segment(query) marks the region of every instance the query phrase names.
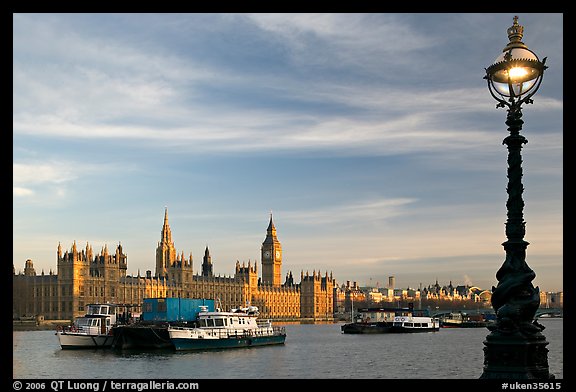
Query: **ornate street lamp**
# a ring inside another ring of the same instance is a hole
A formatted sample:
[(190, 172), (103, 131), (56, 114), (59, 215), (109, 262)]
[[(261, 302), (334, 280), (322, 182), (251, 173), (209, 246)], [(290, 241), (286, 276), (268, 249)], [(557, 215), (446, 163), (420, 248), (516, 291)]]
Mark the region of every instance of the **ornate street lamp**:
[(492, 65), (487, 68), (485, 77), (490, 93), (498, 102), (497, 107), (507, 107), (507, 115), (506, 124), (510, 133), (503, 142), (508, 147), (508, 187), (506, 233), (507, 241), (502, 244), (506, 253), (506, 259), (496, 274), (498, 285), (493, 290), (491, 302), (497, 317), (496, 322), (488, 328), (491, 331), (484, 342), (484, 369), (481, 378), (532, 379), (549, 379), (554, 377), (549, 371), (547, 341), (541, 332), (545, 328), (534, 318), (540, 303), (539, 288), (532, 285), (535, 274), (525, 261), (526, 249), (529, 243), (524, 240), (525, 224), (523, 217), (524, 202), (522, 198), (523, 189), (521, 148), (528, 140), (519, 134), (523, 123), (521, 109), (522, 104), (534, 103), (531, 98), (537, 91), (541, 83), (544, 71), (546, 58), (542, 60), (521, 41), (523, 36), (523, 26), (518, 24), (518, 17), (514, 16), (513, 25), (506, 30), (510, 41)]

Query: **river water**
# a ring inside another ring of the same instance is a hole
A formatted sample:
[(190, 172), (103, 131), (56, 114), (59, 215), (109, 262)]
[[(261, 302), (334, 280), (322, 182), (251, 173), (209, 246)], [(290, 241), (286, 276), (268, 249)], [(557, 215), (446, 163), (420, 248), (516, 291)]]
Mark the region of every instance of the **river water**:
[[(406, 334), (352, 335), (340, 333), (341, 323), (315, 324), (286, 323), (287, 337), (284, 345), (199, 352), (108, 350), (62, 350), (53, 331), (13, 331), (13, 379), (265, 379), (478, 379), (482, 373), (484, 356), (482, 344), (489, 332), (486, 328), (459, 329), (455, 328), (445, 328), (437, 332)], [(555, 375), (556, 379), (563, 379), (563, 319), (559, 318), (539, 319), (546, 328), (543, 333), (549, 343), (548, 361), (550, 373)]]

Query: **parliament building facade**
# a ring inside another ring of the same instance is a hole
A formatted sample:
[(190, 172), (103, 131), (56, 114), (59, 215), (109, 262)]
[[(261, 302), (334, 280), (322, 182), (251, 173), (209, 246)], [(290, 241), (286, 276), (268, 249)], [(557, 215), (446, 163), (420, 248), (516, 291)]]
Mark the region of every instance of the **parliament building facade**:
[(200, 272), (194, 271), (191, 253), (186, 259), (183, 252), (178, 255), (173, 242), (166, 208), (160, 240), (156, 249), (156, 268), (154, 276), (148, 270), (145, 276), (127, 276), (127, 257), (120, 243), (112, 253), (105, 245), (97, 255), (88, 243), (84, 249), (79, 249), (74, 241), (70, 250), (64, 251), (59, 243), (57, 250), (57, 273), (37, 274), (30, 259), (26, 261), (24, 271), (17, 274), (13, 267), (13, 317), (41, 316), (47, 319), (72, 319), (85, 314), (85, 305), (92, 303), (115, 303), (141, 305), (144, 298), (165, 298), (170, 297), (215, 299), (217, 304), (224, 310), (250, 305), (259, 307), (261, 317), (279, 320), (333, 320), (335, 279), (327, 272), (323, 275), (318, 271), (300, 273), (300, 284), (295, 284), (292, 272), (287, 273), (284, 282), (281, 282), (282, 250), (271, 215), (265, 239), (261, 247), (261, 277), (259, 278), (257, 262), (236, 262), (234, 275), (229, 277), (214, 276), (210, 250), (206, 247)]

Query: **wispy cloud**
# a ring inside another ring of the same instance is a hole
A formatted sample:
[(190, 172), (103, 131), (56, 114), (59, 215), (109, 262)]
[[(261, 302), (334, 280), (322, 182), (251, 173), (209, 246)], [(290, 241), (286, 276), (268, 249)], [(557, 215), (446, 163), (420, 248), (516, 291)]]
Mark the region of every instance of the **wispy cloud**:
[[(62, 160), (48, 160), (41, 162), (33, 161), (23, 163), (13, 163), (13, 195), (16, 197), (24, 197), (29, 198), (34, 195), (38, 201), (48, 202), (53, 197), (61, 198), (65, 196), (67, 188), (72, 185), (80, 178), (88, 178), (102, 173), (107, 174), (114, 173), (119, 171), (119, 167), (112, 163), (105, 163), (101, 164)], [(121, 170), (124, 172), (135, 169), (129, 165), (122, 164)]]
[(328, 206), (315, 208), (312, 210), (302, 210), (291, 212), (289, 211), (283, 212), (284, 219), (294, 225), (316, 225), (320, 227), (329, 227), (339, 224), (347, 227), (351, 224), (359, 224), (364, 225), (371, 221), (384, 221), (392, 219), (402, 215), (406, 213), (406, 206), (417, 201), (415, 199), (405, 198), (397, 198), (395, 199), (385, 199), (361, 201), (345, 205)]
[[(261, 29), (272, 34), (292, 50), (293, 60), (300, 63), (325, 65), (331, 68), (355, 66), (365, 68), (370, 67), (375, 70), (384, 63), (394, 62), (405, 65), (410, 61), (402, 54), (435, 46), (434, 38), (420, 34), (414, 29), (401, 21), (401, 15), (381, 14), (368, 16), (360, 14), (244, 14)], [(368, 29), (372, 34), (365, 34)]]

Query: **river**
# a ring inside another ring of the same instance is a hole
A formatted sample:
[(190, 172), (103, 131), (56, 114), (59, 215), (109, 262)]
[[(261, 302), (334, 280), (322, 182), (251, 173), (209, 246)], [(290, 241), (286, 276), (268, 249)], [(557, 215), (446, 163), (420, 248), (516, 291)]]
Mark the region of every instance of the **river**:
[[(200, 352), (149, 351), (113, 350), (62, 350), (53, 331), (13, 331), (13, 379), (20, 379), (478, 379), (482, 373), (484, 356), (482, 344), (489, 332), (486, 328), (459, 329), (455, 328), (444, 328), (437, 332), (406, 334), (351, 335), (341, 333), (341, 323), (312, 324), (286, 323), (287, 336), (285, 345)], [(543, 333), (549, 343), (548, 359), (550, 372), (558, 379), (563, 379), (563, 319), (559, 318), (539, 319), (546, 328)]]

